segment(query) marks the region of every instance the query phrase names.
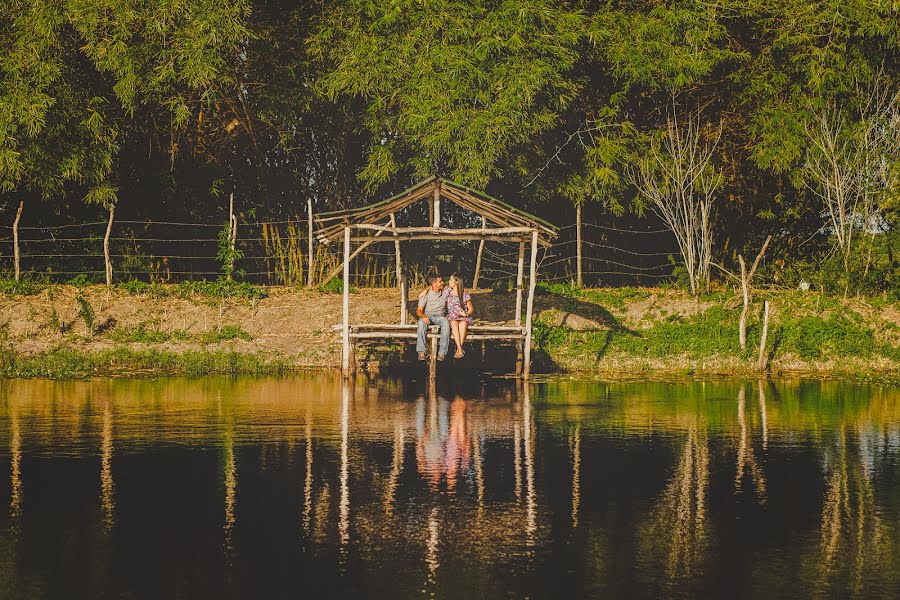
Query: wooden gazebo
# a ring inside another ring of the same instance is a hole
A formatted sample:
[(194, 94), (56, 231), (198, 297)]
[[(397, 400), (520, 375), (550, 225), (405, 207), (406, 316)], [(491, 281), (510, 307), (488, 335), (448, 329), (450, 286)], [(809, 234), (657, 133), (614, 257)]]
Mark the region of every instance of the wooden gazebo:
[[(556, 236), (557, 228), (544, 220), (528, 214), (484, 193), (445, 179), (430, 177), (399, 194), (375, 204), (321, 216), (317, 220), (318, 226), (317, 239), (326, 243), (343, 238), (343, 321), (340, 327), (342, 335), (342, 371), (346, 377), (356, 370), (355, 345), (360, 340), (403, 340), (416, 338), (416, 325), (408, 323), (407, 304), (407, 287), (400, 274), (400, 323), (391, 324), (354, 324), (349, 321), (350, 262), (372, 243), (391, 242), (395, 244), (398, 275), (402, 272), (400, 254), (400, 242), (416, 240), (472, 240), (517, 243), (519, 247), (516, 295), (515, 324), (510, 326), (492, 326), (472, 325), (467, 340), (511, 340), (517, 347), (516, 375), (530, 375), (533, 302), (535, 290), (538, 246), (549, 246)], [(481, 228), (446, 228), (441, 226), (441, 199), (451, 202), (481, 217)], [(395, 213), (419, 201), (429, 202), (430, 226), (397, 227)], [(529, 283), (524, 327), (522, 323), (522, 306), (524, 287), (524, 260), (526, 244), (530, 244), (530, 258)], [(429, 372), (433, 377), (436, 367), (437, 327), (432, 327), (428, 334), (431, 344)], [(360, 244), (352, 251), (353, 242)]]

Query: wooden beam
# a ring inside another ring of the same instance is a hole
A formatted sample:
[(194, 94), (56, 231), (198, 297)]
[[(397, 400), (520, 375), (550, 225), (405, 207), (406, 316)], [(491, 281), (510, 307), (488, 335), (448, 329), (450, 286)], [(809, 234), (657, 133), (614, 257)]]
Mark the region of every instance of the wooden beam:
[(350, 341), (349, 334), (349, 283), (350, 245), (350, 228), (345, 226), (344, 235), (343, 285), (343, 341), (342, 364), (342, 372), (344, 377), (349, 376)]
[(521, 317), (522, 311), (524, 266), (525, 242), (521, 241), (519, 245), (519, 252), (518, 257), (516, 287), (515, 321), (516, 326), (521, 326)]
[[(431, 240), (429, 241), (442, 240), (447, 240), (449, 236), (455, 241), (480, 240), (510, 243), (521, 241), (522, 237), (518, 235), (506, 236), (495, 236), (487, 234), (467, 233), (451, 236), (439, 233), (430, 233), (428, 234), (401, 234), (396, 236), (402, 241)], [(351, 237), (352, 241), (361, 243), (372, 242), (386, 242), (393, 241), (388, 237), (380, 237), (377, 233), (372, 235), (356, 234)]]
[(14, 273), (15, 281), (19, 281), (21, 277), (19, 239), (18, 230), (19, 224), (23, 210), (24, 201), (20, 201), (20, 202), (13, 225), (13, 239), (14, 261)]
[(532, 328), (534, 297), (536, 282), (537, 252), (538, 244), (538, 233), (536, 229), (532, 235), (531, 259), (530, 266), (529, 291), (527, 305), (525, 332), (526, 337), (524, 347), (524, 378), (528, 379), (530, 375), (531, 365), (531, 350)]
[(113, 224), (115, 205), (110, 203), (109, 210), (109, 216), (108, 223), (105, 234), (103, 244), (105, 264), (105, 271), (107, 288), (110, 288), (112, 283), (112, 267), (110, 257), (109, 244), (111, 232)]
[(440, 187), (436, 186), (433, 193), (433, 220), (432, 225), (435, 229), (440, 227)]
[(389, 225), (361, 224), (353, 224), (349, 225), (352, 229), (368, 231), (385, 232), (399, 235), (406, 234), (416, 234), (431, 233), (444, 236), (467, 235), (489, 235), (512, 234), (528, 234), (528, 238), (535, 229), (527, 227), (477, 228), (452, 228), (430, 227), (390, 227)]
[[(479, 242), (476, 260), (476, 263), (472, 285), (472, 289), (478, 289), (478, 285), (479, 281), (481, 264), (485, 241), (482, 238)], [(481, 225), (482, 229), (486, 229), (486, 219), (483, 215), (481, 218)]]
[(312, 199), (310, 196), (307, 200), (308, 234), (308, 265), (307, 286), (311, 288), (314, 284), (314, 228), (313, 205)]

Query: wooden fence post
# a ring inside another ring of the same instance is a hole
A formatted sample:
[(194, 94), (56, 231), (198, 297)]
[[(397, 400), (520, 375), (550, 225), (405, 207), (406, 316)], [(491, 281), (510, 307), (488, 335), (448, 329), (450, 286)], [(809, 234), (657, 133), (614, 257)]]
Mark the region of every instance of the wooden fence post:
[[(481, 264), (485, 241), (480, 239), (477, 254), (474, 275), (472, 285), (472, 289), (478, 289)], [(483, 215), (481, 218), (481, 223), (482, 229), (486, 229), (486, 219)]]
[(19, 281), (21, 272), (20, 267), (20, 256), (19, 243), (18, 228), (24, 204), (24, 201), (20, 201), (17, 211), (13, 226), (14, 265), (14, 273), (15, 281)]
[(105, 268), (106, 282), (107, 288), (110, 288), (112, 283), (112, 267), (110, 257), (109, 243), (114, 219), (115, 204), (110, 204), (109, 209), (109, 219), (104, 238), (103, 246), (104, 250)]
[(433, 222), (432, 226), (436, 228), (440, 227), (440, 185), (438, 184), (434, 191), (433, 202)]
[(761, 372), (765, 371), (767, 367), (768, 357), (766, 353), (766, 346), (768, 329), (770, 312), (769, 300), (764, 300), (764, 314), (763, 327), (761, 336), (759, 354), (757, 366), (757, 370)]
[(522, 312), (524, 265), (525, 245), (525, 241), (520, 241), (519, 248), (517, 271), (516, 288), (515, 322), (516, 327), (521, 326), (521, 316)]
[(524, 349), (524, 378), (528, 379), (530, 375), (531, 365), (531, 353), (532, 325), (534, 298), (536, 283), (536, 275), (538, 236), (537, 229), (532, 232), (529, 290), (527, 305), (525, 338)]
[[(401, 250), (399, 239), (395, 241), (395, 263), (397, 283), (400, 294), (400, 318), (399, 323), (404, 325), (407, 321), (407, 301), (405, 280), (402, 269)], [(396, 221), (394, 213), (390, 213), (390, 227), (396, 227)]]
[(313, 206), (312, 199), (311, 197), (307, 199), (308, 227), (308, 266), (307, 287), (312, 287), (314, 284), (314, 248), (313, 225)]
[(351, 235), (350, 228), (348, 225), (344, 230), (343, 284), (343, 326), (342, 335), (343, 339), (342, 366), (342, 372), (344, 377), (348, 377), (350, 372), (350, 366), (349, 362), (350, 354), (349, 325), (349, 285), (350, 241)]
[(577, 281), (578, 287), (583, 287), (582, 255), (582, 206), (579, 202), (576, 207), (576, 259)]

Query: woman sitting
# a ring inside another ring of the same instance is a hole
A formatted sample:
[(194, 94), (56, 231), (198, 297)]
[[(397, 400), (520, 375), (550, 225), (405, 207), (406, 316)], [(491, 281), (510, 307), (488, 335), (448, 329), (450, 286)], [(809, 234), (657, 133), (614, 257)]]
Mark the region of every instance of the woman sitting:
[(450, 323), (452, 335), (457, 345), (457, 350), (454, 357), (459, 358), (463, 357), (465, 353), (463, 348), (468, 328), (473, 322), (472, 316), (474, 309), (470, 294), (464, 290), (464, 282), (457, 274), (453, 274), (449, 279), (448, 285), (450, 289), (447, 299), (447, 317)]

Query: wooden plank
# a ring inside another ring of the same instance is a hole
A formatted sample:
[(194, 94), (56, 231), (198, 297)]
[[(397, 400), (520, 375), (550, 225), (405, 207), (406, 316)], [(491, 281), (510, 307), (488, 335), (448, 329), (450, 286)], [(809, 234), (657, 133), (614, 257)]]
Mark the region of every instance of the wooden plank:
[(526, 323), (525, 327), (524, 368), (523, 378), (528, 379), (530, 375), (531, 363), (531, 349), (534, 296), (536, 284), (536, 270), (538, 239), (538, 232), (534, 230), (532, 237), (529, 289), (527, 305)]
[[(416, 339), (418, 333), (412, 332), (394, 331), (396, 332), (352, 332), (348, 335), (351, 339), (362, 340), (381, 340), (388, 341), (398, 339)], [(471, 333), (467, 335), (467, 340), (506, 340), (510, 341), (521, 340), (525, 339), (525, 334), (519, 333)], [(435, 339), (439, 338), (439, 332), (428, 332), (426, 335), (428, 339)]]
[[(397, 282), (400, 293), (400, 317), (399, 322), (402, 324), (407, 321), (407, 307), (406, 288), (402, 270), (401, 251), (400, 240), (395, 240), (395, 266)], [(392, 228), (396, 228), (396, 221), (395, 214), (391, 212), (389, 224)]]
[(342, 365), (342, 371), (345, 377), (349, 374), (350, 342), (349, 333), (349, 274), (350, 252), (350, 228), (345, 226), (344, 233), (343, 287), (343, 342)]
[[(382, 324), (349, 324), (352, 331), (414, 331), (418, 328), (416, 324), (398, 324), (394, 323)], [(485, 325), (471, 325), (468, 330), (470, 332), (498, 332), (523, 333), (524, 328), (515, 326)], [(343, 325), (334, 325), (333, 329), (342, 331)], [(429, 325), (430, 330), (437, 331), (438, 327), (435, 325)]]
[(436, 227), (399, 227), (395, 228), (388, 225), (364, 224), (349, 224), (352, 229), (385, 233), (390, 233), (395, 236), (399, 234), (436, 234), (444, 236), (448, 235), (452, 236), (457, 235), (487, 235), (516, 234), (531, 234), (534, 230), (533, 228), (523, 227), (481, 228), (462, 228), (456, 229)]
[(516, 291), (515, 322), (517, 326), (521, 325), (522, 304), (523, 296), (525, 244), (523, 240), (519, 245), (519, 250), (517, 268)]

